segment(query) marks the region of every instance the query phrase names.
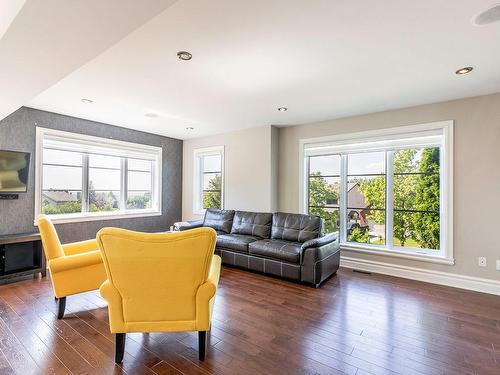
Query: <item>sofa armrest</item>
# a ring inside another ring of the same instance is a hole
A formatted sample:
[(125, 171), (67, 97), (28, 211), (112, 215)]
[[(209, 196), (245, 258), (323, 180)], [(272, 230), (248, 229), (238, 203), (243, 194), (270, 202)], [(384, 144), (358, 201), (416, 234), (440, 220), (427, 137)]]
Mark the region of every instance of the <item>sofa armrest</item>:
[(186, 224), (185, 222), (179, 223), (175, 223), (174, 226), (176, 230), (181, 231), (197, 228), (202, 227), (203, 225), (203, 220), (197, 220), (195, 221), (188, 221)]
[(302, 255), (301, 264), (307, 264), (311, 265), (322, 260), (339, 251), (340, 247), (339, 238), (337, 233), (332, 233), (319, 238), (314, 239), (306, 242), (302, 245)]
[(301, 281), (312, 284), (317, 287), (330, 276), (336, 273), (340, 263), (340, 243), (338, 235), (335, 233), (320, 238), (314, 239), (303, 244), (301, 256)]
[(312, 239), (303, 243), (301, 247), (302, 251), (303, 250), (310, 248), (314, 248), (321, 247), (333, 242), (337, 241), (338, 237), (338, 233), (334, 232), (318, 238)]

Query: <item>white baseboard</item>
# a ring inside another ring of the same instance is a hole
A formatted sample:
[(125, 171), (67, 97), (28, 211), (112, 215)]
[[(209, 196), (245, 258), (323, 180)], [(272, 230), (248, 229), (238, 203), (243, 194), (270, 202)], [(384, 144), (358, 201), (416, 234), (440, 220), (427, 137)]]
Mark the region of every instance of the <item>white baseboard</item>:
[(341, 256), (340, 266), (343, 267), (363, 271), (387, 275), (448, 286), (491, 294), (500, 295), (500, 281), (456, 274), (436, 271), (381, 262), (354, 258), (350, 257)]

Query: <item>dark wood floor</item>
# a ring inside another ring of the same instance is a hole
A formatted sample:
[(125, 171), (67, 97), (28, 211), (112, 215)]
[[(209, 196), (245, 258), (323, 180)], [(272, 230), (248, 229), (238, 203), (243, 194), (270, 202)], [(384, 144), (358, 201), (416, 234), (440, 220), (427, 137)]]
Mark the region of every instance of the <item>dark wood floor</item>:
[(49, 280), (28, 280), (0, 286), (0, 374), (200, 374), (357, 374), (500, 374), (500, 297), (377, 275), (364, 275), (343, 269), (319, 290), (239, 270), (223, 268), (215, 310), (209, 351), (205, 362), (197, 361), (197, 337), (195, 333), (128, 334), (124, 363), (120, 367), (113, 364), (114, 338), (109, 332), (105, 302), (94, 292), (68, 298), (65, 320), (56, 320), (57, 307), (53, 297)]

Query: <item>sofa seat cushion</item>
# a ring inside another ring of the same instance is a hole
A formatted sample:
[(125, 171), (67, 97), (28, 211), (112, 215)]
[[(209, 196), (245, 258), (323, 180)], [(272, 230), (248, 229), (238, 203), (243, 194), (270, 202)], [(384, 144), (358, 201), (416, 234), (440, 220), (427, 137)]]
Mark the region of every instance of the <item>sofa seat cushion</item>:
[(224, 248), (247, 253), (249, 244), (258, 240), (260, 238), (253, 236), (237, 234), (223, 234), (217, 236), (217, 241), (216, 246), (219, 248)]
[(270, 239), (263, 239), (249, 244), (249, 254), (266, 257), (272, 259), (296, 264), (300, 264), (301, 243)]

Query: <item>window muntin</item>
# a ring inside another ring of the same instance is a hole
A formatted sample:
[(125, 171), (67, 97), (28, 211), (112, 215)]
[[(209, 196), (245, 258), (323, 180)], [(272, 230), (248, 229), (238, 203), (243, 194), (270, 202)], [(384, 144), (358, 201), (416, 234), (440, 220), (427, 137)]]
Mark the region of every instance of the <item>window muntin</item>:
[(195, 150), (195, 162), (196, 166), (195, 185), (195, 212), (200, 213), (209, 208), (214, 208), (223, 209), (223, 160), (224, 156), (222, 147), (211, 148)]
[(53, 220), (78, 221), (82, 218), (89, 219), (95, 217), (101, 219), (107, 216), (160, 214), (160, 199), (161, 185), (153, 181), (160, 181), (161, 169), (161, 148), (111, 140), (40, 128), (37, 128), (37, 154), (41, 155), (37, 169), (35, 217), (41, 214), (50, 215)]
[[(328, 137), (302, 141), (306, 174), (304, 189), (303, 208), (307, 212), (324, 217), (326, 206), (321, 207), (322, 210), (313, 210), (310, 204), (311, 186), (311, 167), (327, 157), (332, 160), (336, 157), (341, 160), (340, 165), (323, 166), (323, 170), (340, 169), (340, 219), (338, 228), (332, 228), (340, 232), (341, 241), (346, 248), (372, 252), (391, 253), (416, 259), (436, 261), (452, 263), (452, 192), (451, 188), (452, 174), (452, 122), (445, 122), (407, 127), (408, 133), (399, 128), (340, 136)], [(355, 204), (357, 193), (349, 191), (355, 183), (361, 183), (361, 189), (366, 205)], [(356, 224), (367, 225), (367, 232), (357, 231), (353, 234)]]

